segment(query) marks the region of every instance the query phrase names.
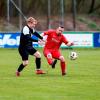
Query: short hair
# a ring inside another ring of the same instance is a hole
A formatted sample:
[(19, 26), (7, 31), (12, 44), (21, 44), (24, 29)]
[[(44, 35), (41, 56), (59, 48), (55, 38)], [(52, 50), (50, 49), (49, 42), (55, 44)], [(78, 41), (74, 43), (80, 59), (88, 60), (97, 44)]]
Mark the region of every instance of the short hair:
[(64, 26), (60, 26), (58, 27), (64, 28)]

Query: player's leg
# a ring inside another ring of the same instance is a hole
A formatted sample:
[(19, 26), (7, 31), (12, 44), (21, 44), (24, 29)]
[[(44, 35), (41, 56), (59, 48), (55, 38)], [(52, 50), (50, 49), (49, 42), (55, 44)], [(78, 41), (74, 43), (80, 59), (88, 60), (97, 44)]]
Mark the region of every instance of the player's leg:
[(20, 76), (20, 72), (24, 69), (24, 67), (28, 65), (28, 54), (25, 49), (21, 48), (19, 48), (19, 52), (21, 57), (22, 57), (22, 62), (19, 66), (16, 72), (16, 76)]
[(34, 53), (35, 58), (36, 57), (35, 61), (36, 65), (36, 74), (45, 74), (46, 72), (42, 70), (41, 69), (41, 54), (37, 51), (38, 52)]
[(16, 72), (16, 76), (20, 76), (20, 72), (24, 69), (24, 67), (28, 65), (28, 60), (24, 60), (22, 64), (20, 64)]
[(52, 65), (53, 60), (51, 52), (49, 49), (44, 49), (43, 53), (46, 58), (49, 65)]
[(61, 68), (62, 75), (65, 75), (66, 73), (66, 69), (65, 60), (63, 56), (61, 56), (61, 54), (59, 50), (57, 51), (53, 51), (52, 54), (53, 57), (60, 60)]
[(55, 60), (54, 60), (51, 53), (48, 53), (46, 57), (47, 60), (50, 66), (51, 64), (52, 68), (55, 68), (55, 66), (57, 62), (56, 58)]
[(59, 58), (61, 67), (62, 75), (66, 75), (66, 67), (65, 60), (63, 56), (60, 56)]
[(44, 53), (43, 51), (45, 57), (46, 57), (48, 64), (52, 66), (52, 68), (55, 68), (55, 64), (57, 63), (57, 60), (54, 60), (52, 56), (52, 51), (48, 49), (44, 49)]
[(54, 69), (57, 62), (57, 59), (54, 59), (52, 65), (53, 70)]
[(52, 54), (50, 53), (49, 52), (46, 56), (47, 62), (48, 60), (49, 65), (52, 65), (53, 61)]
[(35, 59), (36, 67), (36, 74), (44, 74), (46, 73), (42, 70), (41, 69), (41, 56), (40, 52), (33, 48), (29, 50), (29, 53), (37, 58)]

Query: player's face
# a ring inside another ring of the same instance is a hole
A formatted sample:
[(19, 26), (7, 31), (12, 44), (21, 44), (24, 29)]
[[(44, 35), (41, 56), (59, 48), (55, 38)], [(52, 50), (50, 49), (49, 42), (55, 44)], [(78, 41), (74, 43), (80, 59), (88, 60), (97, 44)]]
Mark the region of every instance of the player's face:
[(64, 28), (60, 27), (58, 27), (56, 31), (56, 32), (59, 36), (60, 33), (61, 35), (64, 30)]
[(35, 19), (34, 21), (30, 22), (30, 27), (33, 28), (36, 26), (37, 22)]

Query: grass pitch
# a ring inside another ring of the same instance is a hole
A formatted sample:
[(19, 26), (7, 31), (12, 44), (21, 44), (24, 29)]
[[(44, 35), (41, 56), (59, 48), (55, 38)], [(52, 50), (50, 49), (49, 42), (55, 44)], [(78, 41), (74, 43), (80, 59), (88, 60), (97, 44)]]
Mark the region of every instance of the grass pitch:
[[(0, 49), (0, 100), (100, 100), (100, 49), (76, 49), (74, 50), (78, 53), (79, 57), (77, 60), (71, 61), (68, 57), (70, 50), (62, 50), (62, 54), (63, 54), (66, 60), (67, 65), (68, 64), (67, 68), (68, 72), (68, 75), (64, 76), (61, 76), (60, 64), (59, 61), (58, 61), (55, 69), (51, 69), (48, 65), (46, 60), (42, 54), (42, 69), (46, 70), (48, 73), (44, 75), (36, 75), (35, 72), (35, 68), (34, 57), (30, 56), (29, 60), (29, 64), (22, 72), (20, 77), (16, 77), (15, 74), (16, 69), (17, 69), (19, 64), (21, 63), (21, 59), (18, 53), (17, 49)], [(40, 49), (38, 50), (42, 53), (42, 50)]]

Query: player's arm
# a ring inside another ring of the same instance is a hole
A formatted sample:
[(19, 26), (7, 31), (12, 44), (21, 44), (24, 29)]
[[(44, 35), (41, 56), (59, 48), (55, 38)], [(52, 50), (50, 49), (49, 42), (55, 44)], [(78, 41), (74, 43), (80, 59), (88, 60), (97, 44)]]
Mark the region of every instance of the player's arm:
[(53, 33), (55, 31), (51, 29), (47, 31), (45, 31), (40, 35), (43, 36), (47, 36)]
[(69, 46), (73, 46), (75, 44), (73, 42), (69, 42), (65, 45)]
[(23, 29), (23, 33), (27, 39), (32, 41), (33, 42), (38, 42), (38, 40), (32, 38), (29, 33), (29, 29), (26, 25)]
[(38, 41), (38, 42), (40, 45), (44, 45), (46, 41), (44, 40), (42, 35), (41, 35), (33, 29), (33, 35), (34, 35), (39, 38)]
[(32, 41), (33, 42), (38, 42), (38, 40), (34, 39), (28, 34), (26, 36), (27, 39)]
[(52, 30), (47, 30), (49, 31), (43, 31), (45, 32), (41, 33), (41, 36), (44, 38), (42, 39), (45, 45), (46, 42), (48, 41), (46, 41), (48, 36), (51, 34), (52, 34)]
[(44, 40), (42, 35), (41, 35), (37, 32), (35, 30), (34, 35), (39, 38), (38, 40), (38, 44), (41, 45), (45, 45), (46, 41)]
[(63, 41), (65, 44), (65, 45), (69, 46), (73, 46), (74, 44), (74, 43), (67, 40), (65, 36), (63, 36)]
[(46, 32), (41, 33), (41, 35), (43, 38), (48, 35), (48, 31), (44, 31)]
[(33, 34), (37, 37), (42, 40), (43, 38), (39, 33), (35, 31)]
[(38, 42), (38, 44), (43, 45), (45, 44), (43, 40), (39, 39), (38, 40), (34, 39), (29, 35), (27, 33), (26, 37), (33, 42)]

